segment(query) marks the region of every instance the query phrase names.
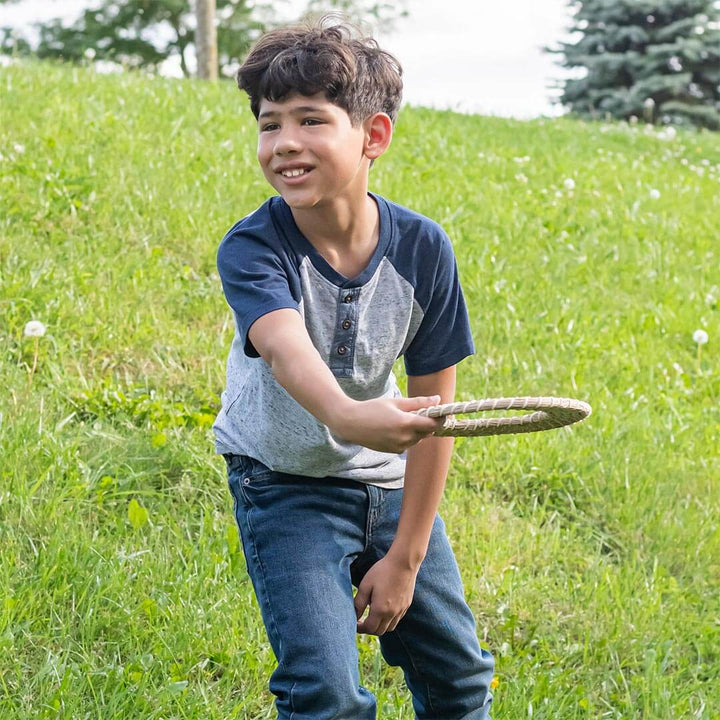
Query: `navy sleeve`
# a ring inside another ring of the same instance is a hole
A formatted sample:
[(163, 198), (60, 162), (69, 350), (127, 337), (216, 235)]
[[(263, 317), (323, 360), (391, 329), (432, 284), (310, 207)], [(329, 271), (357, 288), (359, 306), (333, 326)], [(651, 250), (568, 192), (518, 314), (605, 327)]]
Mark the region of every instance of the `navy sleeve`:
[(237, 325), (246, 353), (249, 357), (260, 357), (247, 336), (253, 323), (262, 316), (275, 310), (286, 308), (299, 309), (299, 303), (293, 295), (287, 257), (272, 247), (273, 243), (264, 239), (254, 226), (252, 216), (236, 225), (224, 238), (218, 250), (217, 265), (226, 299), (235, 314)]
[(424, 269), (433, 268), (434, 272), (421, 273), (427, 278), (417, 289), (416, 298), (424, 311), (423, 319), (405, 354), (405, 367), (408, 375), (423, 375), (439, 371), (456, 364), (466, 357), (475, 353), (467, 310), (459, 280), (457, 267), (450, 240), (443, 234), (436, 256), (425, 257), (423, 261)]

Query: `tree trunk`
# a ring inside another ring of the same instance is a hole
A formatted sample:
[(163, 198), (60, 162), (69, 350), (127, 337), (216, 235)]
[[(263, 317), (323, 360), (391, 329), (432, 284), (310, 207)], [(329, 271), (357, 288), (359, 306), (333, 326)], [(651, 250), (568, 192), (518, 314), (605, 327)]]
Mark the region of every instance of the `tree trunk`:
[(215, 0), (196, 0), (196, 13), (197, 25), (195, 42), (197, 58), (197, 74), (199, 78), (216, 81), (218, 76), (217, 43), (217, 36), (215, 24)]

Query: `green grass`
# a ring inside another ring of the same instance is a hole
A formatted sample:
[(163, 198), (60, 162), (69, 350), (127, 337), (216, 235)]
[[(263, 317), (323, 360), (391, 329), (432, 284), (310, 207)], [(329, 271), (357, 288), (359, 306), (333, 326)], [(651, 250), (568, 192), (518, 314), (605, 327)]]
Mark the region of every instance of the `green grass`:
[[(213, 454), (210, 426), (218, 407), (232, 325), (215, 269), (216, 244), (228, 228), (270, 193), (254, 161), (255, 129), (244, 99), (233, 86), (112, 75), (42, 64), (19, 64), (0, 70), (0, 512), (0, 718), (254, 719), (273, 716), (265, 680), (274, 665), (244, 567), (221, 463)], [(583, 424), (553, 433), (459, 441), (442, 507), (482, 639), (497, 658), (496, 718), (665, 718), (720, 718), (720, 575), (719, 484), (720, 390), (717, 343), (720, 332), (720, 143), (717, 135), (680, 132), (672, 141), (627, 125), (588, 124), (565, 119), (523, 122), (406, 108), (391, 149), (372, 171), (371, 188), (442, 222), (454, 241), (478, 352), (459, 367), (459, 398), (522, 394), (571, 395), (591, 402), (595, 414)], [(362, 677), (377, 696), (381, 720), (410, 719), (411, 707), (398, 670), (383, 666), (375, 639), (360, 638)], [(47, 324), (32, 374), (35, 342), (22, 333), (31, 318)], [(700, 327), (711, 336), (700, 355), (691, 335)]]

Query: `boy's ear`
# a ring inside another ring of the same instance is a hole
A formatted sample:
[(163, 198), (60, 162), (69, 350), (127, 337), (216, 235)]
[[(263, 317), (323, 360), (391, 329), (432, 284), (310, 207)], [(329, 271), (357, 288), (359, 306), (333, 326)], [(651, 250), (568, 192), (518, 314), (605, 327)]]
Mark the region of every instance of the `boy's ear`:
[(392, 138), (393, 128), (392, 123), (389, 117), (386, 113), (379, 112), (366, 119), (364, 123), (365, 127), (365, 154), (370, 160), (374, 160), (384, 153), (389, 146)]

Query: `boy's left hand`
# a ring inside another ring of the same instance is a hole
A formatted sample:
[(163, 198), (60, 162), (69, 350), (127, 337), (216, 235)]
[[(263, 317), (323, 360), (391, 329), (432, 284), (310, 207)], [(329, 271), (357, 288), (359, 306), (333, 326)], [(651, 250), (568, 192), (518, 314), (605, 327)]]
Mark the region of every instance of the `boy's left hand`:
[[(372, 566), (367, 572), (360, 584), (354, 600), (357, 619), (357, 632), (379, 636), (394, 629), (405, 614), (412, 603), (418, 569), (396, 563), (391, 556), (387, 555)], [(365, 618), (361, 619), (368, 605), (370, 611)]]

